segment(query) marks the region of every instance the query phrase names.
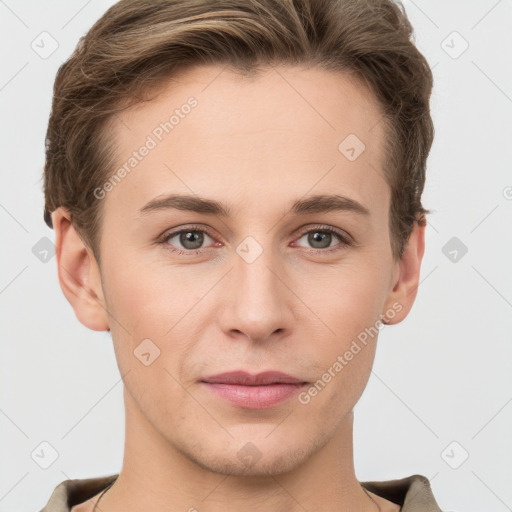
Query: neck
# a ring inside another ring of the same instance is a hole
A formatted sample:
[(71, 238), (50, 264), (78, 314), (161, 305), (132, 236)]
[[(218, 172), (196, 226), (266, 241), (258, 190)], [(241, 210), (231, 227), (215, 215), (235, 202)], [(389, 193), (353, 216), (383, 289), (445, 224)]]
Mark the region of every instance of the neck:
[(266, 511), (313, 512), (376, 512), (379, 507), (357, 481), (353, 463), (353, 413), (348, 414), (342, 421), (334, 436), (315, 448), (309, 458), (304, 459), (301, 453), (290, 454), (287, 470), (283, 472), (283, 460), (275, 460), (259, 472), (248, 470), (243, 474), (218, 469), (212, 461), (200, 456), (201, 450), (188, 452), (184, 446), (165, 438), (149, 423), (125, 390), (126, 424), (125, 447), (123, 465), (117, 480), (101, 501), (101, 510), (108, 512), (156, 511), (223, 512), (227, 509), (247, 512)]

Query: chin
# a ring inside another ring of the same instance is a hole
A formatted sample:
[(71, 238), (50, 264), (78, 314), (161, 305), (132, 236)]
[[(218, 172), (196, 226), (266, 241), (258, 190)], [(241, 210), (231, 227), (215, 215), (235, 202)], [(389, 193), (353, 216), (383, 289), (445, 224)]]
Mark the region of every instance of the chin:
[(271, 475), (279, 475), (293, 470), (307, 459), (307, 455), (302, 448), (297, 451), (292, 450), (288, 447), (283, 453), (273, 453), (265, 451), (253, 452), (253, 455), (245, 454), (242, 458), (238, 450), (234, 450), (231, 456), (227, 455), (225, 452), (221, 453), (198, 454), (197, 456), (191, 455), (191, 460), (204, 469), (216, 473), (225, 475), (238, 476), (267, 477)]
[(259, 434), (253, 437), (247, 434), (239, 436), (233, 435), (233, 429), (229, 429), (233, 437), (229, 437), (227, 433), (222, 432), (222, 438), (215, 436), (197, 443), (190, 443), (190, 439), (179, 447), (179, 451), (192, 462), (205, 470), (224, 475), (262, 477), (281, 474), (291, 471), (305, 462), (322, 443), (304, 439), (292, 438), (283, 426), (280, 437), (272, 430), (276, 426), (262, 425)]

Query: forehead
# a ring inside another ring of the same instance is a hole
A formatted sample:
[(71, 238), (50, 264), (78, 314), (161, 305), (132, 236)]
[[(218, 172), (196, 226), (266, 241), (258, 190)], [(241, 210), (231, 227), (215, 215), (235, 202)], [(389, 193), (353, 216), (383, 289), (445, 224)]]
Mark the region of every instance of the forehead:
[[(235, 205), (237, 196), (246, 207), (260, 208), (262, 198), (269, 203), (274, 199), (283, 202), (283, 191), (294, 199), (308, 192), (325, 193), (335, 188), (347, 195), (386, 213), (388, 191), (382, 176), (384, 134), (381, 111), (372, 95), (357, 79), (340, 72), (284, 66), (263, 68), (259, 74), (247, 77), (221, 66), (203, 66), (190, 69), (165, 82), (154, 99), (121, 112), (114, 120), (112, 127), (117, 147), (117, 170), (123, 167), (125, 171), (107, 196), (107, 208), (122, 208), (122, 215), (133, 215), (133, 211), (160, 194), (175, 192), (217, 197)], [(254, 204), (246, 202), (248, 198), (254, 198)]]

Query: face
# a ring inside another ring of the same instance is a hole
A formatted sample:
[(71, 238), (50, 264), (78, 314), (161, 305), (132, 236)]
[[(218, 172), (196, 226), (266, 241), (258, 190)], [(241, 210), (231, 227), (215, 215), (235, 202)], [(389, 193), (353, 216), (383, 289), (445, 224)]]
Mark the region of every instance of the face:
[[(103, 203), (103, 228), (100, 248), (102, 296), (121, 374), (125, 377), (127, 413), (139, 417), (164, 444), (205, 468), (233, 474), (263, 474), (271, 470), (286, 471), (301, 463), (336, 436), (358, 400), (369, 378), (382, 316), (397, 319), (407, 313), (412, 299), (401, 300), (398, 284), (401, 263), (392, 258), (388, 218), (391, 191), (383, 179), (384, 141), (381, 113), (371, 94), (347, 75), (324, 70), (287, 67), (270, 68), (250, 79), (216, 66), (194, 68), (180, 75), (154, 100), (119, 114), (113, 127), (118, 145), (119, 177), (96, 193)], [(203, 383), (209, 376), (237, 370), (255, 374), (268, 370), (284, 372), (304, 384), (300, 386), (273, 385), (259, 391)]]

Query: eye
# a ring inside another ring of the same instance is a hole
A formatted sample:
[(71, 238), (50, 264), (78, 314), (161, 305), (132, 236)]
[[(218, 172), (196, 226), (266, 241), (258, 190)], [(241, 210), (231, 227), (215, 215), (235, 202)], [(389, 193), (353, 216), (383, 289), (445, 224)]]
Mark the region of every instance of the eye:
[[(337, 230), (329, 226), (320, 226), (318, 227), (304, 232), (298, 240), (306, 238), (306, 242), (312, 246), (314, 252), (328, 252), (340, 250), (351, 244), (350, 238)], [(337, 239), (339, 243), (333, 246), (330, 244)]]
[(201, 228), (192, 226), (193, 227), (184, 228), (164, 235), (160, 242), (163, 244), (170, 245), (169, 249), (180, 254), (195, 254), (199, 253), (206, 239), (214, 240), (208, 233), (207, 231)]
[[(196, 226), (189, 226), (163, 235), (159, 242), (167, 249), (175, 253), (182, 255), (195, 255), (200, 253), (206, 248), (202, 246), (209, 240), (215, 241), (215, 245), (220, 246), (223, 244), (216, 241), (208, 231), (202, 227)], [(350, 236), (345, 234), (330, 226), (319, 226), (304, 232), (292, 245), (303, 247), (296, 243), (305, 238), (311, 248), (310, 252), (319, 253), (329, 253), (344, 249), (352, 244)], [(338, 244), (332, 245), (332, 242), (337, 240)]]

